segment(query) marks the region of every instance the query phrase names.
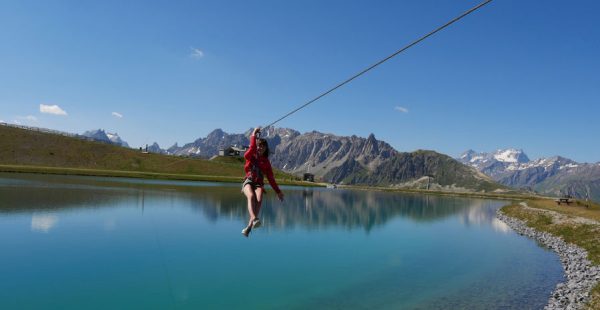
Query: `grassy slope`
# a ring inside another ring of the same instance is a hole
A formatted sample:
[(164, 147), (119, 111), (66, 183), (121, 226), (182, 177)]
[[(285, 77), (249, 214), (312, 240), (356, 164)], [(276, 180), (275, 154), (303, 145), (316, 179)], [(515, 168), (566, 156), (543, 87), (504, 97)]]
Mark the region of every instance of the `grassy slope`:
[[(544, 231), (560, 237), (567, 242), (575, 244), (588, 251), (588, 257), (595, 265), (600, 265), (600, 225), (582, 224), (570, 222), (554, 222), (552, 217), (542, 212), (536, 212), (525, 208), (517, 204), (508, 205), (501, 209), (506, 215), (520, 219), (526, 222), (528, 226), (532, 227), (540, 231)], [(570, 206), (558, 205), (552, 200), (527, 200), (528, 206), (537, 209), (553, 211), (564, 215), (568, 218), (581, 217), (593, 220), (600, 222), (600, 205), (590, 202), (578, 201)], [(592, 292), (592, 299), (588, 309), (600, 309), (600, 285), (597, 285)]]
[[(243, 163), (238, 159), (219, 159), (211, 161), (200, 159), (185, 158), (155, 154), (144, 154), (138, 151), (108, 144), (77, 139), (54, 134), (33, 131), (5, 126), (0, 126), (0, 171), (50, 173), (114, 176), (195, 180), (207, 180), (237, 182), (243, 178)], [(296, 184), (296, 177), (279, 171), (275, 171), (276, 178), (284, 184)]]
[[(347, 177), (343, 180), (345, 184), (366, 184), (395, 185), (409, 182), (427, 175), (433, 176), (433, 182), (445, 186), (455, 186), (473, 191), (478, 191), (491, 192), (495, 190), (509, 190), (508, 188), (495, 182), (490, 178), (478, 172), (473, 168), (465, 166), (449, 156), (432, 151), (422, 150), (418, 150), (410, 153), (404, 152), (397, 155), (384, 162), (372, 172), (364, 168), (356, 161), (349, 162), (343, 167), (343, 171), (350, 172)], [(324, 176), (330, 178), (335, 177), (334, 173)]]

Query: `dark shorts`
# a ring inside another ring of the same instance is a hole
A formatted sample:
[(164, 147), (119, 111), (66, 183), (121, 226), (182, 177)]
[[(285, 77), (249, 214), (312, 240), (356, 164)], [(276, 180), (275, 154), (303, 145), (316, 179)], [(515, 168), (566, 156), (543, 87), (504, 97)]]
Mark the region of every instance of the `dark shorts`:
[(242, 193), (244, 188), (248, 183), (251, 186), (253, 190), (256, 190), (258, 188), (263, 188), (263, 193), (264, 191), (264, 187), (263, 185), (256, 182), (254, 182), (249, 178), (245, 178), (242, 184)]

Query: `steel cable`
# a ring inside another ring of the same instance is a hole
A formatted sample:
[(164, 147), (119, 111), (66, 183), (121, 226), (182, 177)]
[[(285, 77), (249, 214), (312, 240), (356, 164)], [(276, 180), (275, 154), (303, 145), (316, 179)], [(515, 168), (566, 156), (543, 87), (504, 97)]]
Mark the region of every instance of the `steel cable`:
[(262, 128), (267, 128), (272, 126), (278, 122), (284, 119), (318, 100), (334, 91), (355, 79), (371, 70), (392, 58), (429, 37), (445, 28), (480, 8), (492, 1), (493, 0), (487, 0), (470, 9), (446, 23), (409, 44), (398, 50), (392, 54), (356, 74), (333, 87), (288, 113), (271, 123)]

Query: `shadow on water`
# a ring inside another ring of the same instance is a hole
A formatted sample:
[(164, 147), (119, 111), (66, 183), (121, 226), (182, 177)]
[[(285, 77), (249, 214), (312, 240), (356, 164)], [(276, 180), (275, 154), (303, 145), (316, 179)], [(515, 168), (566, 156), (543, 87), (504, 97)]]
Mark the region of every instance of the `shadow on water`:
[[(228, 219), (236, 218), (243, 222), (247, 217), (246, 200), (237, 184), (221, 184), (197, 182), (189, 182), (62, 176), (16, 175), (0, 174), (0, 213), (13, 213), (41, 211), (56, 211), (81, 208), (101, 208), (125, 206), (144, 208), (148, 201), (168, 201), (201, 213), (207, 220), (215, 222), (222, 218)], [(501, 203), (486, 200), (455, 197), (442, 197), (431, 195), (421, 195), (368, 191), (313, 189), (285, 187), (286, 199), (282, 204), (276, 200), (270, 189), (266, 196), (261, 217), (266, 226), (275, 229), (290, 229), (296, 227), (302, 227), (306, 229), (321, 229), (329, 227), (343, 227), (350, 230), (362, 229), (368, 232), (377, 227), (395, 218), (404, 218), (423, 223), (438, 221), (451, 216), (460, 216), (464, 225), (477, 225), (491, 222), (500, 229), (508, 229), (495, 221), (495, 210)]]

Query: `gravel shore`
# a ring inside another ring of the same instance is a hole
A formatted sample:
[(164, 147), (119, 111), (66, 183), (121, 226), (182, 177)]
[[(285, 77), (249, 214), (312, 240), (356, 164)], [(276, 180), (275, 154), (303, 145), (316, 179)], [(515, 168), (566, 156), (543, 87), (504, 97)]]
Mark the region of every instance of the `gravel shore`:
[(560, 257), (566, 277), (567, 281), (558, 284), (552, 293), (545, 308), (550, 310), (559, 309), (585, 309), (585, 304), (589, 299), (591, 289), (600, 281), (600, 267), (593, 265), (587, 258), (587, 251), (572, 244), (568, 244), (560, 238), (545, 232), (541, 232), (527, 226), (523, 221), (507, 216), (498, 209), (497, 217), (518, 233), (533, 239), (556, 252)]

